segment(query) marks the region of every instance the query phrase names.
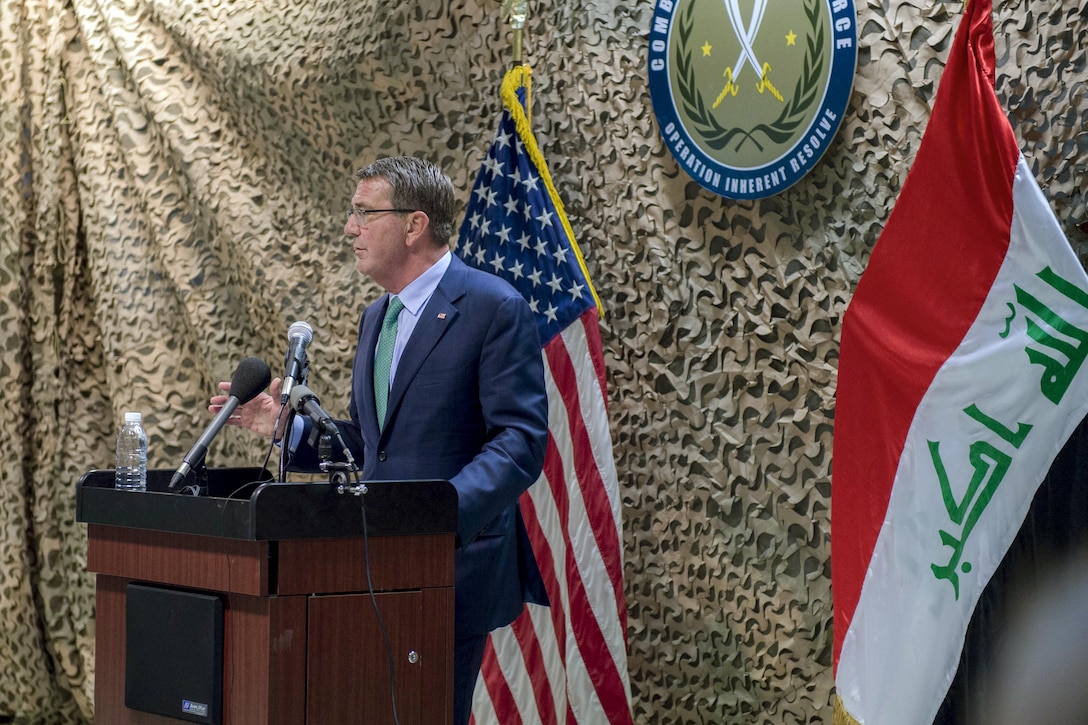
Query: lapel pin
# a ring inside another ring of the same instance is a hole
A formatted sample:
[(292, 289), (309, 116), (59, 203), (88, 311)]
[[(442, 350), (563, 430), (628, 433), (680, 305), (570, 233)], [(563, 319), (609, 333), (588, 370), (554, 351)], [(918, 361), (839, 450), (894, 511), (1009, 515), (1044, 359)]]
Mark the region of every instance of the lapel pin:
[(438, 314), (438, 319), (440, 320), (444, 320), (446, 317), (446, 313), (443, 312)]

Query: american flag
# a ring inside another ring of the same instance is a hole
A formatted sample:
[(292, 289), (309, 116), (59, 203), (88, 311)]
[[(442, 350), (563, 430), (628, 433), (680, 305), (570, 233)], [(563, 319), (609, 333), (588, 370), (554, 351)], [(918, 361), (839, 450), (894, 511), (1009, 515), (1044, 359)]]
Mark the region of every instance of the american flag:
[(468, 264), (506, 278), (527, 298), (539, 326), (549, 400), (549, 440), (542, 477), (521, 497), (521, 506), (551, 606), (529, 605), (513, 624), (491, 633), (475, 695), (472, 715), (475, 725), (631, 723), (630, 688), (626, 662), (626, 613), (622, 574), (621, 520), (618, 485), (607, 418), (603, 357), (598, 325), (598, 300), (544, 160), (532, 134), (527, 114), (530, 69), (524, 65), (508, 70), (501, 89), (505, 113), (478, 175), (461, 226), (456, 253)]

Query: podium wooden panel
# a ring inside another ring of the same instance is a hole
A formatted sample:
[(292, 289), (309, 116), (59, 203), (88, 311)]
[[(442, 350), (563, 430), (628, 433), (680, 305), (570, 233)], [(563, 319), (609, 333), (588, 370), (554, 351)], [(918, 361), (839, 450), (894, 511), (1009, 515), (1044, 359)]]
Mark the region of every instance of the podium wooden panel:
[(400, 724), (451, 723), (452, 707), (456, 495), (448, 481), (371, 482), (364, 497), (339, 492), (329, 483), (261, 483), (242, 488), (238, 480), (259, 472), (222, 469), (209, 472), (209, 496), (184, 496), (165, 492), (172, 471), (149, 471), (149, 492), (137, 493), (113, 490), (112, 471), (92, 471), (82, 477), (77, 490), (77, 519), (88, 524), (88, 568), (97, 574), (95, 722), (113, 725), (162, 725), (190, 721), (135, 710), (125, 706), (126, 587), (133, 582), (220, 595), (223, 602), (222, 722), (227, 725), (268, 725), (393, 723), (393, 689)]

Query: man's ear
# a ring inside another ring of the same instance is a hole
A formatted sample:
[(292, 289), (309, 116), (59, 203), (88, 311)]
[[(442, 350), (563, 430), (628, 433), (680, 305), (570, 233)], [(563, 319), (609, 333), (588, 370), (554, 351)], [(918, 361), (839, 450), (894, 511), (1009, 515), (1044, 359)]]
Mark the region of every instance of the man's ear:
[(425, 212), (421, 211), (414, 211), (405, 215), (406, 244), (413, 247), (419, 239), (429, 240), (430, 236), (430, 223), (429, 218)]

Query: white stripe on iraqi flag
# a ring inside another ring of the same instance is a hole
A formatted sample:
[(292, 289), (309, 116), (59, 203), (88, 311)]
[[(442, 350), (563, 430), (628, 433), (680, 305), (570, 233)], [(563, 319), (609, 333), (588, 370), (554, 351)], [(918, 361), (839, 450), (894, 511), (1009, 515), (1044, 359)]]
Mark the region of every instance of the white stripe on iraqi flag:
[(1016, 145), (1015, 137), (993, 91), (994, 59), (990, 0), (972, 0), (961, 22), (918, 155), (844, 320), (836, 417), (832, 520), (832, 561), (835, 614), (836, 723), (919, 725), (931, 724), (954, 678), (974, 607), (1021, 526), (1039, 484), (1072, 431), (1088, 411), (1088, 373), (1082, 370), (1088, 350), (1088, 280)]

